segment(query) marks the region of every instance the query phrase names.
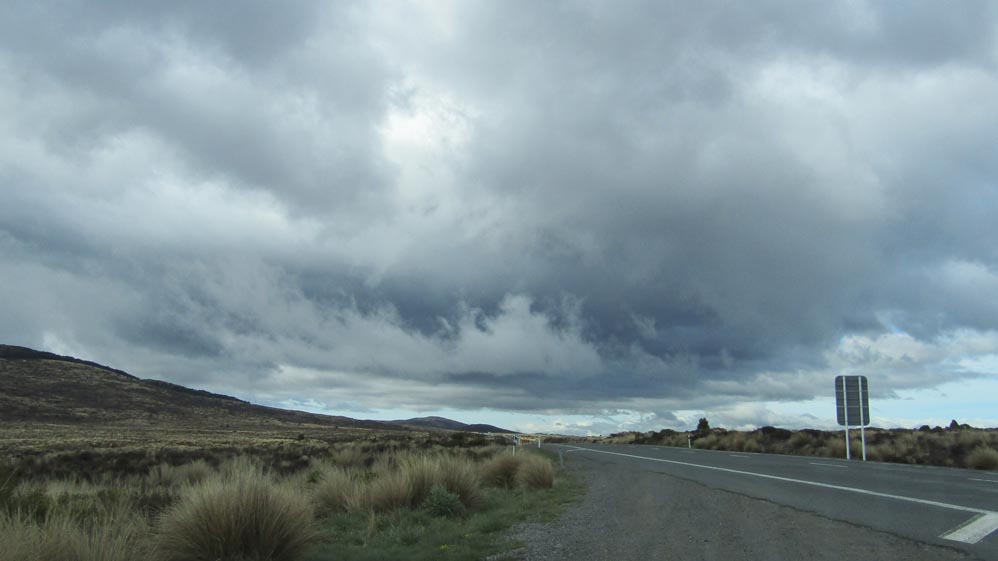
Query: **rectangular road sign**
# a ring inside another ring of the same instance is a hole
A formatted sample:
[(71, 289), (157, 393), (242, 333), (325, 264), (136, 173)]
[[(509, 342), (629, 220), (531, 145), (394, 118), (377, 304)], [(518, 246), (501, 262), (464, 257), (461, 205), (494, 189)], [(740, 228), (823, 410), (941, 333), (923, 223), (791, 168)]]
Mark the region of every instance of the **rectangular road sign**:
[(868, 388), (867, 378), (863, 376), (836, 376), (835, 382), (837, 420), (839, 425), (864, 427), (870, 424)]

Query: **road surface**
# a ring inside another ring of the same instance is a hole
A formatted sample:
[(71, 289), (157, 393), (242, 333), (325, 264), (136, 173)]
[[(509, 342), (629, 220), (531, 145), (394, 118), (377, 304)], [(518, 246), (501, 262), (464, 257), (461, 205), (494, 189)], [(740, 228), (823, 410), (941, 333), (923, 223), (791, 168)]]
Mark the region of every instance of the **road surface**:
[[(583, 472), (591, 485), (590, 496), (580, 508), (583, 520), (573, 520), (571, 511), (562, 529), (556, 524), (543, 535), (526, 535), (530, 559), (794, 559), (869, 559), (902, 560), (969, 559), (998, 560), (998, 473), (955, 469), (807, 457), (682, 449), (665, 446), (589, 445), (544, 445), (549, 450), (562, 453), (573, 467)], [(526, 532), (545, 533), (540, 526)]]

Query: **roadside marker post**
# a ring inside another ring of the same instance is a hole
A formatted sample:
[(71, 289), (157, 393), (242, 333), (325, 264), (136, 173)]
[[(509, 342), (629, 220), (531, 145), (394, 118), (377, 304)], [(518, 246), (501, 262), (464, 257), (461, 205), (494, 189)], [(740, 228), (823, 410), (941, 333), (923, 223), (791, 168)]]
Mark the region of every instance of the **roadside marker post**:
[(849, 437), (849, 426), (858, 426), (861, 432), (862, 454), (862, 460), (866, 461), (865, 427), (870, 423), (869, 408), (869, 399), (868, 382), (866, 376), (836, 376), (835, 381), (836, 402), (837, 418), (838, 424), (844, 426), (846, 443), (846, 459), (851, 460), (851, 443)]

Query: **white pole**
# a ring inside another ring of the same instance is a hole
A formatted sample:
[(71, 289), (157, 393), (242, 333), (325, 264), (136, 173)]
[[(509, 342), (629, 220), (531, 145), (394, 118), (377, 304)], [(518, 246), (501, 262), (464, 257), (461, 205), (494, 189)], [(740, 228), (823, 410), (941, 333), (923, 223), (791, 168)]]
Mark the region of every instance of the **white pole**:
[(692, 447), (692, 443), (691, 445), (692, 439), (692, 437), (689, 433), (688, 436), (688, 448), (691, 449)]
[(851, 460), (849, 432), (848, 398), (846, 382), (846, 378), (844, 375), (842, 378), (843, 400), (845, 427), (846, 460)]
[(538, 437), (537, 440), (537, 447), (540, 448), (541, 448), (541, 437)]
[(862, 379), (859, 379), (859, 395), (860, 401), (859, 405), (860, 409), (861, 427), (862, 456), (863, 461), (867, 461), (866, 453), (865, 430), (865, 425), (868, 421), (863, 414), (863, 402), (864, 404), (863, 396)]

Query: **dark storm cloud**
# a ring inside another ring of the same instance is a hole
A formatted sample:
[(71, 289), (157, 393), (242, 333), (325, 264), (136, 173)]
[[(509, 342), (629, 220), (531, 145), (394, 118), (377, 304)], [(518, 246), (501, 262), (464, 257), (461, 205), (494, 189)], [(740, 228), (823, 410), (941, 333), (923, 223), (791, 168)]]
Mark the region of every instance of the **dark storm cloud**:
[[(988, 373), (959, 365), (960, 359), (998, 354), (998, 235), (993, 140), (998, 134), (998, 42), (993, 4), (776, 3), (453, 3), (372, 5), (350, 3), (124, 4), (16, 3), (0, 20), (0, 269), (8, 297), (0, 305), (0, 340), (82, 355), (145, 375), (276, 399), (416, 408), (448, 406), (594, 414), (618, 410), (646, 411), (660, 422), (681, 422), (669, 411), (762, 401), (805, 400), (822, 393), (832, 373), (878, 371), (882, 395)], [(749, 406), (730, 418), (772, 418)]]

